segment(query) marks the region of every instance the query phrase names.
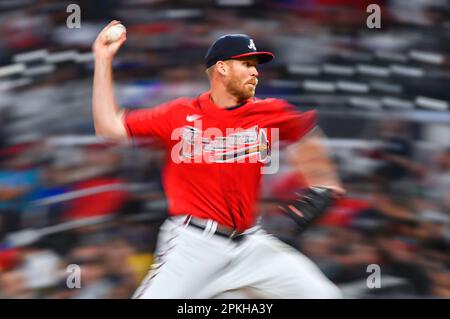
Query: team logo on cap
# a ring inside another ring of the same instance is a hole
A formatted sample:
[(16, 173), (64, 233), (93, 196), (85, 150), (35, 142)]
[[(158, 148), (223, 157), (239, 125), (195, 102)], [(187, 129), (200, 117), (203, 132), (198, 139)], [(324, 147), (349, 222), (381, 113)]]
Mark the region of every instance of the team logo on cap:
[(254, 43), (253, 39), (250, 39), (250, 44), (248, 46), (249, 49), (252, 49), (256, 51), (257, 49)]

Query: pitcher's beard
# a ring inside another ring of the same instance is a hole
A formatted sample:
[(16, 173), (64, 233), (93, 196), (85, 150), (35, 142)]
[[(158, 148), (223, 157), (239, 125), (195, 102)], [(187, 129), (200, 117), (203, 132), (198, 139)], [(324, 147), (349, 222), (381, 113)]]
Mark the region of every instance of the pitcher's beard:
[(236, 81), (230, 81), (227, 85), (227, 89), (230, 94), (237, 98), (239, 102), (242, 102), (254, 96), (255, 94), (256, 85), (254, 86), (250, 85), (247, 83), (241, 84)]

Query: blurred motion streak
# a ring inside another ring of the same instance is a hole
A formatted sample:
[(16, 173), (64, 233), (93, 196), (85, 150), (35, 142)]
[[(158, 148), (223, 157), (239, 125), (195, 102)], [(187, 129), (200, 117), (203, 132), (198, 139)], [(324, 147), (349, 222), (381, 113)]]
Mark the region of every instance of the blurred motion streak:
[[(274, 234), (315, 261), (329, 278), (343, 289), (347, 298), (450, 298), (450, 91), (448, 85), (450, 78), (450, 2), (446, 0), (390, 0), (378, 1), (322, 0), (178, 1), (176, 6), (170, 1), (78, 1), (82, 11), (81, 29), (66, 28), (65, 1), (0, 1), (0, 298), (129, 298), (152, 262), (158, 227), (166, 216), (167, 205), (160, 179), (165, 154), (151, 140), (117, 143), (95, 138), (91, 112), (92, 62), (91, 45), (100, 29), (110, 20), (118, 19), (128, 28), (127, 41), (115, 60), (115, 75), (118, 104), (132, 109), (156, 105), (180, 96), (194, 97), (209, 88), (202, 61), (207, 47), (217, 36), (227, 33), (248, 33), (257, 40), (259, 51), (271, 50), (277, 57), (273, 64), (261, 66), (262, 77), (256, 96), (285, 98), (302, 110), (316, 109), (320, 115), (319, 124), (329, 138), (329, 147), (349, 195), (340, 200), (304, 234), (298, 234), (295, 225), (277, 210), (277, 204), (305, 186), (305, 181), (293, 172), (291, 162), (282, 162), (278, 175), (266, 175), (261, 190), (262, 224)], [(366, 28), (366, 6), (376, 2), (382, 9), (382, 29)], [(72, 263), (81, 266), (81, 289), (68, 289), (66, 267)], [(382, 273), (381, 288), (368, 289), (366, 267), (371, 264), (379, 265)]]

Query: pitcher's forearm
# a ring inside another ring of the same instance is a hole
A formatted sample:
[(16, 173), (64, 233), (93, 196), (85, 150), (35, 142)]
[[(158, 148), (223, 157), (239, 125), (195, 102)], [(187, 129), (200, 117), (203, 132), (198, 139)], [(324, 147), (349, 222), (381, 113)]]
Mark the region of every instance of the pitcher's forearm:
[(112, 64), (112, 60), (106, 59), (96, 59), (95, 64), (93, 87), (93, 96), (92, 100), (93, 110), (93, 117), (96, 134), (101, 136), (114, 138), (126, 136), (126, 132), (122, 122), (123, 110), (120, 109), (116, 102), (114, 91)]
[(291, 161), (294, 165), (294, 169), (300, 173), (310, 186), (322, 186), (341, 190), (342, 194), (344, 191), (343, 187), (337, 172), (337, 168), (330, 156), (325, 146), (325, 137), (318, 127), (317, 129), (306, 136), (300, 141), (294, 144), (289, 148), (290, 150)]

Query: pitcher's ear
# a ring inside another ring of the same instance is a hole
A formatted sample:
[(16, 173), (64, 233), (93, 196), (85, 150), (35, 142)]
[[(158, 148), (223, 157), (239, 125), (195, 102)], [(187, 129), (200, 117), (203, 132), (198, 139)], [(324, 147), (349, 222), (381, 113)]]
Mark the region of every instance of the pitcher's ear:
[(229, 67), (227, 63), (224, 62), (226, 61), (217, 61), (215, 67), (216, 65), (216, 69), (219, 74), (223, 75), (227, 75)]

